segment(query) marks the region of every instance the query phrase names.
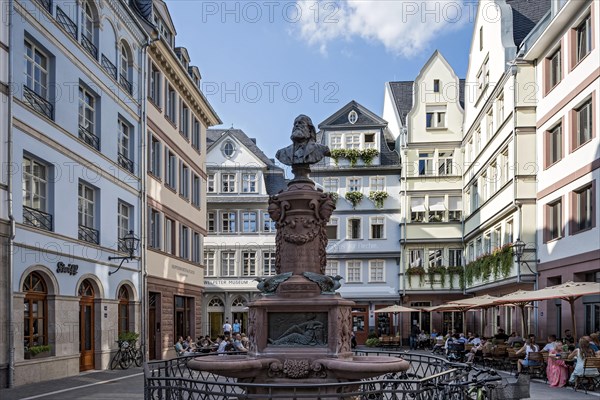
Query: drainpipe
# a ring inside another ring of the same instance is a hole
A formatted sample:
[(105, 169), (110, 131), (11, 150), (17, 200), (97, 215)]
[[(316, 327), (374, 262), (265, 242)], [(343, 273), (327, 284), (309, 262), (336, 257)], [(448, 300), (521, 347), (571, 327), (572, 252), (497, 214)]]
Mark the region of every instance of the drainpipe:
[(7, 294), (7, 307), (8, 311), (7, 316), (8, 342), (8, 388), (14, 387), (15, 351), (14, 325), (13, 311), (14, 307), (13, 289), (14, 249), (14, 241), (16, 232), (15, 221), (13, 214), (12, 179), (12, 173), (13, 129), (12, 131), (13, 117), (12, 109), (13, 103), (13, 52), (14, 46), (13, 42), (12, 25), (14, 9), (13, 8), (13, 0), (8, 0), (8, 38), (9, 42), (8, 61), (8, 101), (7, 110), (8, 114), (7, 125), (7, 146), (8, 160), (7, 179), (8, 213), (10, 224), (10, 230), (8, 242)]
[[(401, 239), (401, 248), (400, 267), (399, 269), (403, 280), (402, 285), (402, 299), (406, 294), (406, 282), (405, 267), (406, 251), (407, 219), (408, 204), (407, 201), (407, 185), (406, 168), (402, 168), (402, 164), (407, 157), (407, 126), (401, 128), (400, 137), (400, 154), (402, 155), (401, 164), (401, 183), (403, 180), (403, 191), (404, 215), (403, 228), (402, 232), (404, 236)], [(402, 320), (402, 313), (399, 314)]]

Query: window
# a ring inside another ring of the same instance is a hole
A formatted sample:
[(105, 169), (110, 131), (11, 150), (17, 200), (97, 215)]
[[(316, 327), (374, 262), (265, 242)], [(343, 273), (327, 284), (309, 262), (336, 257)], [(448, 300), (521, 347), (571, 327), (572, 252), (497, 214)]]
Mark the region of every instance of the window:
[(162, 76), (160, 71), (156, 65), (152, 64), (151, 69), (149, 85), (149, 96), (151, 100), (155, 105), (160, 106), (161, 104), (161, 86)]
[(455, 267), (458, 266), (462, 266), (462, 249), (449, 249), (449, 266)]
[(476, 258), (481, 257), (479, 256), (483, 255), (483, 247), (482, 238), (480, 237), (476, 239), (475, 244)]
[(490, 254), (491, 252), (491, 236), (490, 232), (488, 232), (484, 234), (483, 239), (483, 253), (486, 254)]
[(443, 250), (441, 249), (429, 249), (428, 252), (428, 265), (430, 268), (433, 267), (438, 267), (442, 265), (443, 254)]
[(192, 317), (194, 308), (193, 303), (193, 297), (174, 296), (174, 303), (175, 307), (174, 312), (174, 321), (175, 331), (174, 338), (182, 337), (193, 336), (194, 332), (192, 330)]
[[(48, 77), (49, 68), (48, 57), (44, 52), (30, 42), (25, 41), (25, 77), (26, 87), (42, 99), (47, 101), (49, 97), (48, 86), (49, 82)], [(35, 109), (44, 113), (42, 109), (39, 109), (35, 100), (25, 97), (25, 99)], [(52, 118), (51, 113), (48, 117)]]
[(263, 214), (263, 231), (266, 232), (275, 232), (276, 230), (276, 222), (271, 219), (269, 213), (265, 212)]
[(325, 275), (331, 276), (335, 277), (335, 276), (339, 275), (339, 261), (327, 260), (327, 264), (325, 270)]
[(242, 174), (242, 189), (244, 193), (256, 193), (257, 191), (257, 175), (254, 173), (250, 173), (246, 174)]
[(497, 191), (498, 175), (498, 168), (497, 163), (496, 161), (492, 161), (489, 168), (488, 172), (489, 190), (489, 196), (493, 196), (496, 191)]
[(165, 245), (164, 250), (165, 252), (170, 254), (175, 255), (176, 248), (175, 239), (175, 221), (169, 218), (165, 218), (165, 231), (164, 229), (165, 236), (164, 241)]
[(579, 108), (575, 109), (575, 133), (574, 144), (573, 148), (575, 149), (592, 139), (592, 103), (591, 99), (582, 104)]
[(120, 48), (120, 55), (119, 70), (120, 68), (119, 82), (122, 86), (128, 93), (132, 94), (132, 84), (131, 82), (132, 78), (131, 57), (129, 49), (126, 44), (122, 41)]
[(419, 153), (419, 176), (433, 175), (434, 171), (433, 162), (433, 153)]
[(124, 252), (128, 252), (125, 243), (122, 239), (128, 235), (129, 231), (132, 230), (132, 218), (133, 214), (131, 206), (121, 201), (118, 202), (117, 225), (117, 229), (118, 247), (119, 251)]
[(357, 178), (353, 177), (354, 178), (347, 178), (347, 183), (348, 187), (347, 190), (349, 192), (359, 192), (361, 189), (361, 178)]
[(493, 137), (494, 133), (493, 124), (493, 113), (491, 107), (486, 116), (486, 132), (488, 139)]
[(545, 231), (546, 235), (545, 242), (562, 237), (562, 228), (563, 224), (562, 219), (562, 200), (559, 200), (552, 203), (546, 204), (546, 227)]
[(347, 134), (345, 140), (346, 149), (359, 149), (360, 147), (360, 141), (361, 135), (359, 134)]
[(215, 252), (213, 251), (205, 251), (204, 256), (205, 272), (205, 276), (209, 276), (211, 277), (216, 275), (215, 266)]
[(339, 179), (337, 178), (324, 178), (323, 180), (323, 184), (324, 192), (328, 193), (329, 192), (335, 193), (338, 191), (339, 187)]
[(332, 150), (335, 149), (342, 149), (341, 138), (342, 140), (341, 135), (331, 135), (330, 140), (330, 147)]
[(337, 218), (331, 218), (327, 225), (326, 226), (326, 231), (328, 240), (337, 240), (339, 239), (338, 220)]
[(234, 174), (229, 174), (223, 173), (221, 176), (221, 188), (222, 188), (221, 192), (226, 193), (234, 193), (236, 189), (236, 175)]
[(429, 204), (428, 211), (429, 209), (428, 222), (444, 222), (444, 218), (446, 209), (445, 204), (445, 200), (444, 196), (430, 196), (429, 199)]
[(235, 252), (226, 251), (221, 253), (221, 276), (225, 277), (226, 276), (235, 276)]
[(385, 282), (384, 265), (384, 261), (380, 260), (369, 261), (369, 282)]
[(192, 147), (198, 151), (200, 151), (201, 134), (201, 130), (200, 123), (196, 117), (194, 117), (196, 116), (192, 117), (193, 122), (192, 125), (192, 139), (191, 141)]
[(192, 204), (196, 207), (200, 208), (201, 204), (201, 178), (197, 175), (193, 173), (192, 176)]
[(492, 232), (491, 241), (491, 250), (495, 250), (501, 247), (501, 230), (500, 226), (496, 226)]
[(430, 128), (433, 127), (433, 121), (434, 113), (430, 112), (426, 113), (426, 128)]
[(474, 244), (472, 241), (468, 246), (468, 251), (467, 255), (468, 259), (467, 262), (471, 262), (475, 260), (475, 257)]
[(474, 211), (478, 209), (479, 207), (479, 194), (478, 183), (479, 182), (475, 181), (472, 186), (471, 191), (471, 210)]
[(23, 313), (23, 342), (25, 349), (33, 346), (48, 345), (48, 318), (47, 320), (48, 306), (47, 297), (48, 291), (46, 283), (41, 275), (36, 272), (31, 272), (24, 280), (22, 291), (25, 293)]
[(481, 202), (483, 203), (488, 200), (489, 196), (488, 189), (488, 179), (487, 172), (484, 172), (480, 178), (480, 189), (481, 196), (480, 194)]
[(129, 331), (129, 292), (126, 286), (122, 285), (120, 288), (118, 294), (119, 305), (118, 306), (118, 335), (125, 333)]
[(179, 250), (179, 257), (186, 259), (186, 260), (190, 258), (190, 254), (189, 247), (190, 249), (189, 238), (190, 240), (189, 233), (189, 228), (181, 224), (180, 225)]
[(86, 89), (80, 86), (79, 89), (79, 138), (87, 144), (97, 150), (100, 150), (100, 141), (96, 131), (96, 100), (95, 95)]
[(48, 213), (49, 208), (48, 201), (48, 174), (49, 170), (47, 166), (30, 157), (23, 157), (23, 188), (23, 223), (32, 226), (52, 231), (53, 227), (52, 215)]
[(550, 89), (557, 85), (562, 79), (562, 69), (561, 50), (560, 48), (554, 52), (548, 59), (547, 65), (549, 70), (548, 73), (548, 89)]
[(347, 237), (349, 239), (361, 239), (361, 219), (359, 218), (350, 218), (348, 219), (348, 223), (347, 230), (348, 228)]
[(148, 223), (149, 235), (149, 247), (156, 249), (160, 249), (161, 243), (161, 228), (160, 230), (161, 216), (159, 211), (153, 209), (149, 209), (149, 219)]
[(211, 212), (207, 214), (207, 228), (208, 232), (215, 232), (215, 214)]
[(263, 252), (263, 275), (266, 276), (271, 276), (276, 274), (276, 268), (275, 264), (276, 258), (276, 253), (274, 252)]
[(438, 156), (438, 175), (453, 175), (453, 152), (440, 152)]
[(482, 150), (482, 141), (481, 128), (479, 128), (475, 131), (474, 136), (474, 150), (476, 154), (481, 150)]
[(504, 94), (502, 93), (501, 92), (497, 99), (497, 108), (498, 126), (500, 126), (504, 121)]
[(231, 158), (233, 155), (235, 151), (235, 147), (232, 141), (228, 140), (224, 143), (224, 144), (222, 148), (223, 153), (227, 158)]
[(436, 126), (440, 128), (445, 127), (445, 114), (444, 112), (441, 112), (437, 113), (437, 119)]
[(591, 228), (595, 226), (594, 194), (593, 192), (594, 186), (591, 184), (573, 192), (572, 200), (571, 233), (574, 234)]
[(370, 217), (370, 239), (384, 239), (385, 237), (385, 217)]
[(385, 189), (385, 177), (370, 177), (369, 184), (371, 192), (372, 191), (384, 191)]
[(256, 276), (256, 253), (254, 252), (243, 252), (242, 255), (242, 260), (243, 276)]
[(438, 79), (434, 79), (433, 84), (433, 90), (435, 93), (439, 93), (440, 91), (440, 80)]
[(371, 134), (365, 134), (364, 136), (364, 140), (365, 144), (364, 145), (365, 149), (370, 148), (376, 148), (375, 138), (375, 134)]
[(546, 132), (546, 168), (562, 159), (562, 146), (563, 141), (562, 134), (562, 124), (559, 123), (555, 126)]
[(504, 244), (508, 244), (513, 243), (514, 239), (513, 232), (513, 220), (509, 220), (506, 222), (505, 231), (505, 239)]
[(168, 149), (165, 149), (166, 168), (165, 169), (165, 184), (172, 189), (176, 189), (177, 162), (176, 155)]
[(215, 191), (215, 174), (208, 174), (207, 177), (207, 192), (210, 193), (214, 193)]
[(257, 213), (255, 212), (242, 212), (242, 232), (247, 233), (256, 233), (257, 231)]
[(502, 184), (507, 183), (510, 178), (510, 172), (511, 174), (510, 167), (508, 153), (508, 148), (506, 148), (501, 151), (500, 158), (500, 164), (502, 169), (501, 174), (501, 180)]
[(423, 254), (424, 250), (422, 249), (410, 249), (409, 258), (410, 267), (423, 267)]
[(79, 226), (78, 239), (97, 244), (99, 240), (98, 230), (94, 229), (96, 225), (95, 212), (96, 214), (96, 190), (90, 186), (81, 182), (78, 185), (78, 222)]
[(347, 277), (346, 282), (349, 283), (355, 283), (360, 282), (362, 281), (361, 276), (361, 261), (347, 261)]
[(189, 168), (184, 162), (180, 161), (179, 187), (179, 191), (181, 196), (189, 200), (189, 183), (190, 177)]
[(94, 28), (96, 23), (94, 19), (94, 15), (92, 7), (87, 0), (82, 8), (82, 29), (81, 33), (82, 37), (82, 42), (89, 41), (86, 43), (94, 43)]
[(425, 207), (425, 197), (411, 197), (411, 222), (424, 222), (426, 208)]
[(168, 81), (165, 84), (166, 88), (165, 111), (165, 117), (173, 123), (175, 123), (176, 113), (176, 94), (175, 90)]
[(119, 119), (118, 124), (118, 159), (119, 165), (131, 172), (134, 170), (134, 165), (132, 159), (132, 148), (131, 127), (128, 123), (123, 120)]
[(457, 222), (461, 221), (462, 215), (462, 197), (458, 196), (449, 196), (448, 200), (449, 210), (449, 221), (453, 222)]
[(150, 152), (150, 173), (159, 178), (161, 177), (161, 143), (158, 139), (151, 135)]
[(356, 111), (354, 110), (353, 110), (349, 113), (348, 117), (348, 121), (352, 124), (354, 124), (356, 123), (358, 119), (358, 115)]
[(592, 42), (592, 36), (591, 17), (589, 14), (582, 23), (577, 27), (576, 32), (576, 63), (580, 62), (591, 50)]
[(181, 134), (187, 139), (189, 139), (189, 125), (190, 115), (188, 106), (182, 101), (181, 100), (180, 109), (180, 114), (179, 129)]
[(226, 233), (235, 233), (236, 231), (236, 213), (234, 212), (222, 212), (221, 215), (221, 224), (222, 222), (221, 228), (222, 226), (221, 232)]
[(481, 26), (479, 30), (479, 48), (481, 52), (483, 49), (483, 26)]

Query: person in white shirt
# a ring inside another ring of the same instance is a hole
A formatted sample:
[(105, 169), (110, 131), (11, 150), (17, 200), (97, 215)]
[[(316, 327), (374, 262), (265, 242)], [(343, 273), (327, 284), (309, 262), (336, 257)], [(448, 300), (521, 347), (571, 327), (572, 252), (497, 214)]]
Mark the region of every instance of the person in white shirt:
[(539, 361), (533, 361), (529, 360), (529, 354), (533, 352), (539, 352), (539, 347), (531, 339), (527, 339), (524, 346), (515, 353), (518, 355), (525, 352), (525, 359), (519, 359), (517, 365), (517, 373), (515, 376), (516, 378), (520, 374), (523, 366), (527, 367), (530, 366), (536, 366), (540, 365)]
[(475, 334), (475, 337), (469, 340), (468, 344), (474, 344), (472, 345), (477, 346), (481, 345), (481, 340), (479, 334)]
[(225, 323), (223, 326), (223, 331), (225, 336), (229, 336), (231, 334), (232, 330), (232, 326), (229, 322), (227, 317)]
[(218, 346), (217, 353), (221, 354), (225, 354), (226, 352), (226, 347), (228, 344), (227, 340), (224, 339), (226, 338), (222, 335), (220, 335), (217, 340)]

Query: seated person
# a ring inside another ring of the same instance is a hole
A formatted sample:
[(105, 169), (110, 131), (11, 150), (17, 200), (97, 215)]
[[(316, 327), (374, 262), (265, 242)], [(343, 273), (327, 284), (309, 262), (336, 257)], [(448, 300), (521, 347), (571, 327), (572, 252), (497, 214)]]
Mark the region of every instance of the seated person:
[(498, 332), (495, 336), (494, 334), (494, 339), (498, 342), (503, 342), (507, 341), (509, 337), (501, 327), (500, 329), (499, 327)]
[(519, 359), (517, 363), (517, 372), (515, 376), (517, 379), (521, 372), (523, 367), (536, 366), (540, 365), (539, 361), (533, 361), (529, 360), (529, 354), (532, 352), (539, 352), (539, 347), (535, 343), (530, 340), (532, 339), (527, 339), (524, 346), (519, 349), (516, 353), (518, 355), (525, 352), (525, 359)]
[(474, 334), (476, 335), (467, 342), (468, 344), (472, 344), (475, 346), (481, 345), (482, 343), (481, 339), (479, 335), (480, 334)]
[(595, 353), (593, 351), (590, 346), (589, 340), (583, 337), (578, 341), (579, 347), (574, 350), (569, 354), (568, 359), (576, 359), (576, 363), (572, 374), (569, 380), (569, 384), (574, 384), (577, 377), (583, 377), (581, 376), (592, 377), (596, 377), (600, 375), (600, 372), (595, 368), (584, 368), (585, 359), (589, 357), (595, 357)]
[(182, 336), (181, 335), (175, 345), (175, 348), (176, 354), (179, 358), (179, 356), (184, 356), (190, 354), (189, 352), (185, 350), (184, 345), (184, 341)]
[(183, 342), (183, 347), (185, 351), (190, 352), (194, 352), (193, 346), (193, 342), (191, 336), (188, 335), (184, 341)]
[(512, 347), (517, 347), (515, 346), (518, 342), (518, 347), (522, 346), (524, 342), (524, 339), (516, 332), (512, 332), (509, 338), (508, 339), (507, 344)]
[(444, 338), (442, 335), (438, 334), (435, 338), (435, 343), (432, 350), (432, 353), (436, 354), (437, 353), (441, 354), (443, 353), (445, 348), (444, 343)]
[(234, 351), (241, 352), (246, 352), (249, 350), (248, 349), (244, 347), (241, 340), (242, 340), (241, 334), (236, 332), (234, 342), (233, 340)]
[[(478, 353), (482, 352), (484, 345), (484, 344), (480, 339), (477, 344), (473, 343), (473, 346), (466, 356), (466, 362), (471, 363), (474, 359), (477, 354)], [(476, 338), (479, 339), (479, 335), (476, 335)]]
[(549, 352), (557, 349), (557, 340), (556, 335), (548, 335), (547, 340), (547, 344), (542, 348), (541, 352)]
[(226, 348), (228, 344), (228, 342), (225, 337), (224, 335), (219, 335), (217, 339), (218, 346), (217, 353), (222, 354), (226, 353), (227, 352)]

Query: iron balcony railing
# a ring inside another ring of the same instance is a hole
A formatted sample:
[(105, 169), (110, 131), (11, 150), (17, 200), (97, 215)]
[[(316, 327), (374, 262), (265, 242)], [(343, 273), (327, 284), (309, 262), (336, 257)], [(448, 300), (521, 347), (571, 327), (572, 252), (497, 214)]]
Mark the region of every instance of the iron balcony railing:
[(52, 120), (53, 118), (53, 106), (50, 102), (39, 95), (33, 90), (27, 86), (23, 84), (23, 96), (26, 103), (37, 112), (43, 115)]
[(124, 155), (120, 153), (118, 155), (118, 163), (124, 168), (133, 173), (134, 171), (134, 162)]
[(77, 33), (78, 31), (77, 26), (65, 12), (61, 8), (57, 6), (56, 9), (56, 19), (59, 23), (66, 31), (69, 34), (77, 41)]
[(96, 149), (96, 150), (100, 150), (100, 141), (99, 137), (95, 135), (83, 126), (79, 125), (79, 137), (83, 142)]
[(42, 7), (50, 13), (53, 11), (51, 11), (52, 7), (52, 3), (51, 0), (36, 0)]
[(84, 35), (82, 35), (81, 39), (81, 43), (84, 48), (93, 58), (97, 60), (98, 58), (98, 50), (94, 43), (89, 38)]
[(52, 231), (53, 227), (53, 216), (50, 214), (37, 209), (31, 208), (23, 205), (23, 224), (46, 230)]
[(91, 243), (98, 244), (99, 242), (99, 234), (98, 230), (83, 225), (79, 225), (78, 234), (78, 239), (84, 241)]
[(132, 94), (132, 83), (122, 74), (120, 74), (120, 77), (119, 82), (124, 89), (130, 94)]
[(101, 64), (110, 76), (111, 75), (115, 80), (117, 76), (117, 69), (115, 65), (103, 54), (102, 55), (101, 60)]

